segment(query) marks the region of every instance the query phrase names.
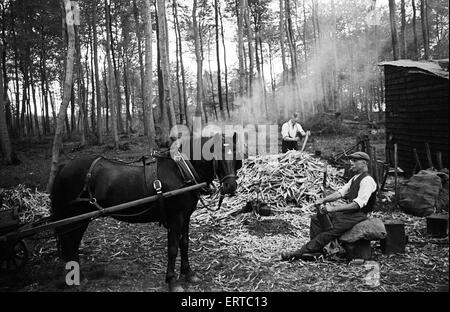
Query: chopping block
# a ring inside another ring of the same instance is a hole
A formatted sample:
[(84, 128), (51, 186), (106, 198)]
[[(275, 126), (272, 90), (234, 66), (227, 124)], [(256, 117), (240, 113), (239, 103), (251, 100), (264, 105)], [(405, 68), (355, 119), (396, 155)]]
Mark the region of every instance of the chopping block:
[(404, 222), (400, 220), (396, 220), (392, 219), (393, 220), (387, 220), (383, 222), (385, 226), (387, 234), (386, 238), (380, 241), (381, 250), (383, 254), (401, 253), (405, 253), (405, 247), (407, 243), (408, 239), (405, 233), (405, 226)]
[(448, 223), (449, 225), (448, 215), (438, 214), (432, 214), (426, 218), (427, 230), (427, 234), (433, 237), (438, 238), (446, 237), (448, 234)]
[(372, 254), (370, 241), (365, 239), (360, 239), (360, 240), (350, 243), (346, 242), (342, 242), (342, 246), (345, 250), (346, 252), (346, 256), (348, 260), (357, 259), (362, 259), (367, 260), (371, 258)]

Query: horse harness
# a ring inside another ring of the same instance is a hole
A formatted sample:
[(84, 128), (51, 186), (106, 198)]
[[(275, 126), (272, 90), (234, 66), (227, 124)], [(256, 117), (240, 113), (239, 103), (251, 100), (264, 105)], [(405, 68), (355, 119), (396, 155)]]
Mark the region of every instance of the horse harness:
[[(69, 206), (81, 202), (87, 202), (95, 207), (100, 211), (104, 211), (103, 207), (97, 203), (97, 199), (93, 195), (90, 188), (91, 184), (92, 172), (99, 161), (106, 158), (99, 155), (91, 164), (85, 176), (83, 188), (75, 199), (66, 204)], [(198, 184), (200, 179), (195, 169), (185, 155), (178, 151), (176, 151), (173, 158), (178, 168), (185, 185)], [(164, 207), (164, 199), (162, 189), (162, 182), (158, 179), (157, 168), (157, 161), (154, 166), (150, 166), (150, 176), (154, 176), (156, 177), (151, 184), (156, 192), (158, 205), (161, 219), (159, 225), (163, 224), (167, 229), (167, 216)], [(140, 160), (143, 164), (143, 171), (145, 187), (148, 191), (146, 165), (147, 156), (143, 156)], [(157, 158), (171, 158), (167, 154), (155, 151), (153, 151), (150, 157)], [(235, 176), (233, 175), (227, 175), (219, 181), (221, 182), (228, 178)], [(214, 177), (216, 174), (216, 160), (214, 159), (213, 169), (214, 167)], [(203, 192), (211, 193), (208, 188), (202, 188)], [(148, 211), (149, 208), (135, 215), (139, 215)], [(204, 206), (205, 205), (201, 198), (197, 193), (198, 197)], [(87, 193), (89, 197), (87, 198), (82, 196)], [(137, 163), (134, 161), (130, 163), (124, 163), (126, 164)], [(223, 199), (221, 196), (220, 204)]]

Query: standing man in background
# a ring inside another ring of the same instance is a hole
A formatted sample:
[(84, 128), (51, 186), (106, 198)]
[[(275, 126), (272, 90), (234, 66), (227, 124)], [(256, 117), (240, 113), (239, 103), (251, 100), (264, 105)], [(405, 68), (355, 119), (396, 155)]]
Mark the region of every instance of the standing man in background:
[(294, 112), (291, 117), (291, 119), (284, 123), (281, 130), (282, 138), (282, 153), (286, 153), (289, 150), (298, 150), (298, 142), (300, 141), (299, 133), (303, 136), (310, 135), (310, 131), (305, 132), (302, 127), (299, 123), (299, 114), (296, 112)]

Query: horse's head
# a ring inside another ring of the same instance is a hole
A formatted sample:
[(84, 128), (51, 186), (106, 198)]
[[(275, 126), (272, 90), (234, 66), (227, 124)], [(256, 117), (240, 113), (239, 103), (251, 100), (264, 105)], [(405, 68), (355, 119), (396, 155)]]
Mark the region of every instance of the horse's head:
[(173, 151), (181, 151), (191, 162), (200, 181), (211, 183), (216, 177), (221, 182), (220, 190), (222, 195), (228, 194), (233, 196), (237, 187), (237, 172), (242, 166), (242, 160), (241, 155), (237, 150), (237, 136), (235, 132), (232, 137), (217, 134), (211, 137), (195, 136), (183, 137), (179, 139), (177, 144), (172, 145)]
[(234, 195), (237, 188), (237, 172), (242, 166), (242, 159), (237, 151), (237, 136), (235, 132), (232, 138), (227, 137), (218, 135), (215, 136), (214, 139), (217, 143), (213, 145), (217, 148), (219, 145), (221, 149), (220, 151), (214, 150), (214, 158), (213, 162), (215, 174), (219, 180), (221, 185), (221, 194), (225, 194)]

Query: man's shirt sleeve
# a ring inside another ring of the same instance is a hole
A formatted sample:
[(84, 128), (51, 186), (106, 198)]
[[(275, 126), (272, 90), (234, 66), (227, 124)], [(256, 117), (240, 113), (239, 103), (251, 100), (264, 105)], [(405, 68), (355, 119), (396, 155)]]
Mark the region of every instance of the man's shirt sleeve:
[(301, 133), (302, 136), (305, 136), (306, 134), (302, 127), (299, 123), (296, 124), (297, 128), (297, 131)]
[(282, 136), (283, 139), (287, 137), (289, 137), (288, 124), (286, 123), (285, 122), (282, 126), (281, 132)]

